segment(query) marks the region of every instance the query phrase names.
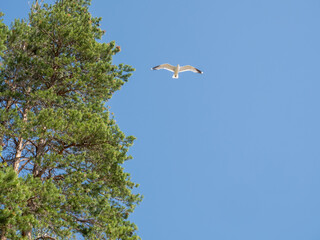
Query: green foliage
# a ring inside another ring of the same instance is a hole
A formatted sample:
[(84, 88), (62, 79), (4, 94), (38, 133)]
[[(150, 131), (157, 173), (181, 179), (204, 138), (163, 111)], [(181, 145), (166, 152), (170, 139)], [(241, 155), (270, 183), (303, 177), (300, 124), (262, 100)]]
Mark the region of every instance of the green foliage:
[[(56, 187), (51, 181), (43, 181), (39, 178), (34, 178), (31, 174), (23, 178), (19, 178), (15, 171), (10, 167), (0, 169), (0, 201), (2, 207), (0, 211), (0, 227), (9, 226), (6, 230), (6, 236), (11, 239), (22, 239), (21, 232), (27, 230), (32, 226), (35, 228), (44, 228), (49, 226), (49, 223), (54, 222), (55, 226), (63, 226), (63, 222), (59, 218), (62, 216), (60, 206), (65, 202), (65, 198), (61, 190)], [(68, 232), (61, 229), (57, 229), (60, 234), (64, 234), (67, 236)]]
[(0, 236), (12, 239), (30, 239), (32, 234), (35, 238), (49, 236), (56, 239), (70, 239), (80, 234), (86, 239), (139, 239), (135, 232), (137, 228), (127, 218), (141, 200), (141, 196), (131, 191), (138, 186), (130, 180), (130, 175), (123, 170), (122, 163), (131, 158), (127, 153), (134, 140), (132, 136), (127, 137), (120, 130), (105, 105), (115, 91), (119, 90), (128, 79), (134, 69), (127, 65), (121, 64), (117, 66), (112, 63), (112, 57), (121, 50), (113, 41), (109, 43), (101, 43), (97, 41), (103, 36), (104, 32), (99, 26), (100, 18), (92, 17), (88, 10), (90, 0), (59, 0), (53, 5), (44, 4), (40, 6), (36, 1), (31, 10), (28, 20), (15, 20), (9, 30), (0, 20), (0, 48), (1, 52), (0, 87), (0, 151), (2, 163), (0, 171)]
[(8, 29), (7, 28), (5, 25), (4, 23), (3, 25), (3, 20), (1, 18), (4, 14), (1, 12), (0, 11), (0, 58), (3, 54), (4, 49), (5, 51), (5, 42), (7, 34)]

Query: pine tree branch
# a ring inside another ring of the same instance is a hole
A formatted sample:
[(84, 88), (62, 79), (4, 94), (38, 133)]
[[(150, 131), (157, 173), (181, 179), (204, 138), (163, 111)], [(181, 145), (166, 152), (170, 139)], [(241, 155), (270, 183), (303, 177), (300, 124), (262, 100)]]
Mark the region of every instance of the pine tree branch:
[(31, 145), (30, 141), (28, 140), (26, 141), (25, 142), (22, 147), (24, 149), (29, 145)]
[(57, 175), (53, 177), (53, 180), (63, 180), (64, 179), (64, 175), (62, 173), (61, 175)]
[(92, 225), (96, 223), (97, 221), (94, 219), (93, 218), (91, 219), (78, 218), (77, 216), (73, 215), (72, 214), (73, 219), (74, 217), (76, 221), (89, 225), (91, 224)]
[(22, 171), (27, 164), (30, 163), (31, 159), (29, 157), (29, 160), (24, 163), (20, 168), (18, 172), (18, 174)]
[(46, 236), (40, 236), (35, 239), (36, 240), (46, 240), (47, 239), (52, 240), (56, 240), (56, 238), (45, 235)]
[(21, 108), (16, 104), (18, 103), (15, 103), (16, 108), (18, 109), (21, 114), (23, 114), (23, 112)]

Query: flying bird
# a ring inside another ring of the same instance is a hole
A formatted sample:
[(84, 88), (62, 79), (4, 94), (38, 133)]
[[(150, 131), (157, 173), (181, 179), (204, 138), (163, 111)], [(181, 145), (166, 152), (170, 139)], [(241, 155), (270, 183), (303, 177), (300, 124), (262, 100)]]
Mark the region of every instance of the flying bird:
[(179, 63), (177, 66), (173, 66), (167, 63), (165, 64), (163, 64), (153, 67), (152, 70), (156, 70), (165, 69), (175, 73), (172, 75), (172, 78), (178, 78), (178, 76), (179, 72), (190, 71), (197, 73), (203, 74), (201, 73), (204, 73), (200, 70), (192, 66), (188, 65), (184, 66), (180, 66)]

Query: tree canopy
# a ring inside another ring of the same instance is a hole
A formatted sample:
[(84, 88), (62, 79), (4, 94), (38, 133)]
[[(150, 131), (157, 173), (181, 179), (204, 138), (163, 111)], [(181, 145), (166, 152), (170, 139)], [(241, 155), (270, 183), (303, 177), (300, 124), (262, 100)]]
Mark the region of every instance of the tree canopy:
[(27, 19), (15, 20), (9, 28), (0, 20), (0, 153), (1, 157), (0, 172), (0, 239), (73, 239), (79, 237), (86, 239), (139, 239), (136, 233), (137, 227), (127, 218), (141, 200), (141, 195), (132, 192), (138, 186), (130, 180), (130, 175), (124, 171), (122, 164), (129, 159), (128, 150), (134, 140), (134, 136), (126, 136), (118, 127), (107, 106), (107, 102), (118, 89), (127, 81), (134, 69), (130, 66), (124, 64), (116, 65), (112, 64), (112, 57), (121, 50), (113, 41), (106, 43), (99, 41), (105, 32), (100, 27), (101, 18), (93, 17), (89, 11), (90, 0), (58, 0), (53, 4), (41, 4), (37, 1), (33, 4)]

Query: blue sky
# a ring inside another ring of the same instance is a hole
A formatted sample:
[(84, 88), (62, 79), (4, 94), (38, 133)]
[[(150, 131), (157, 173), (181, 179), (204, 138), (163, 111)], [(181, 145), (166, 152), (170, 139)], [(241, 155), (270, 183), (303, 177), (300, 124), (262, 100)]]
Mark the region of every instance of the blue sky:
[[(115, 40), (123, 50), (114, 59), (115, 63), (131, 64), (136, 70), (129, 82), (113, 97), (110, 104), (120, 128), (127, 134), (137, 136), (136, 141), (130, 152), (135, 158), (125, 164), (126, 171), (130, 172), (134, 181), (141, 184), (138, 191), (146, 197), (131, 218), (138, 226), (141, 239), (164, 240), (188, 239), (251, 240), (302, 240), (320, 240), (320, 113), (319, 109), (320, 97), (320, 2), (315, 0), (271, 0), (265, 1), (243, 0), (152, 1), (148, 0), (131, 1), (127, 0), (111, 1), (93, 0), (91, 10), (93, 16), (102, 16), (102, 27), (107, 33), (103, 41)], [(9, 23), (12, 19), (27, 16), (28, 0), (1, 1), (1, 10), (6, 14), (4, 22)], [(150, 68), (163, 63), (180, 64), (190, 64), (204, 71), (203, 75), (190, 72), (181, 73), (179, 79), (172, 79), (172, 73), (164, 70), (151, 72)]]

